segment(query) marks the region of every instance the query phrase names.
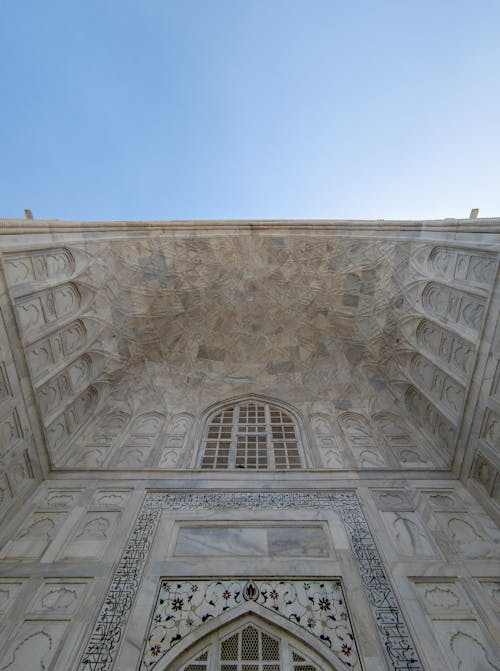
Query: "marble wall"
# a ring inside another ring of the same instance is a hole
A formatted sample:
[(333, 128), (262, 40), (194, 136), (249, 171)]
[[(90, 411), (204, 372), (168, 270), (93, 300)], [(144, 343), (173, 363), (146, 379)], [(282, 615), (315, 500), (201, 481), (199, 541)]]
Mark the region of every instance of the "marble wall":
[[(177, 668), (194, 643), (246, 615), (297, 638), (324, 669), (499, 671), (500, 606), (499, 535), (494, 520), (500, 518), (500, 284), (498, 280), (499, 220), (435, 222), (138, 222), (134, 223), (4, 222), (0, 228), (0, 670), (157, 671)], [(295, 420), (302, 467), (296, 470), (203, 470), (200, 465), (206, 423), (217, 408), (246, 399), (278, 405)]]
[[(2, 530), (0, 558), (1, 657), (4, 669), (159, 669), (183, 650), (192, 639), (207, 633), (226, 618), (249, 612), (266, 618), (272, 592), (274, 619), (291, 618), (296, 635), (317, 636), (315, 648), (338, 669), (498, 669), (499, 593), (500, 534), (494, 523), (464, 487), (455, 480), (367, 480), (354, 487), (346, 481), (326, 488), (312, 476), (303, 479), (301, 491), (269, 477), (239, 494), (230, 479), (200, 482), (194, 493), (179, 488), (173, 480), (162, 481), (162, 488), (133, 479), (48, 478)], [(410, 642), (415, 660), (395, 665), (383, 650), (401, 650), (400, 636)], [(327, 599), (338, 616), (328, 621), (318, 599)], [(393, 622), (399, 619), (398, 634), (381, 623), (390, 611)], [(246, 600), (242, 594), (249, 581), (255, 583), (258, 592)], [(165, 637), (174, 615), (178, 621), (176, 639)], [(98, 640), (101, 665), (92, 665)], [(381, 606), (380, 595), (384, 592), (389, 606)], [(288, 604), (292, 592), (297, 600), (293, 609)], [(110, 643), (102, 633), (112, 631)]]

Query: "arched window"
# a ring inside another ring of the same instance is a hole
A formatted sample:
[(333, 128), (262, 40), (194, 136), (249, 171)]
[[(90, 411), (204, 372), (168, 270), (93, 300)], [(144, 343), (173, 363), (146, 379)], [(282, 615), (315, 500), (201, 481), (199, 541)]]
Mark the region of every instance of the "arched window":
[(307, 653), (297, 646), (295, 641), (289, 640), (287, 636), (280, 636), (277, 632), (264, 630), (252, 623), (247, 623), (228, 634), (214, 636), (210, 645), (202, 651), (198, 650), (187, 663), (180, 667), (179, 671), (324, 671), (325, 667), (323, 660), (319, 663), (311, 657), (315, 653)]
[(260, 470), (265, 469), (297, 469), (302, 467), (297, 428), (293, 417), (278, 406), (255, 400), (250, 400), (229, 405), (218, 411), (209, 418), (204, 436), (201, 461), (200, 465), (202, 469), (227, 469), (240, 468)]

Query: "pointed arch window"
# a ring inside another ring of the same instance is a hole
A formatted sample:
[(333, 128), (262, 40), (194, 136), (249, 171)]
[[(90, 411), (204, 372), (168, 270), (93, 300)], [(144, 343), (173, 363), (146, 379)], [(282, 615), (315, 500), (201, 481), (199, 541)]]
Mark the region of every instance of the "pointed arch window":
[(320, 666), (301, 650), (295, 647), (293, 643), (286, 637), (275, 636), (273, 632), (263, 630), (253, 624), (247, 624), (228, 635), (214, 637), (211, 645), (200, 653), (195, 654), (185, 665), (181, 667), (180, 671), (324, 671), (324, 666)]
[(278, 406), (268, 403), (252, 400), (229, 405), (218, 411), (209, 418), (205, 432), (200, 467), (204, 469), (230, 469), (237, 468), (257, 470), (270, 469), (302, 469), (302, 461), (297, 426), (291, 415)]

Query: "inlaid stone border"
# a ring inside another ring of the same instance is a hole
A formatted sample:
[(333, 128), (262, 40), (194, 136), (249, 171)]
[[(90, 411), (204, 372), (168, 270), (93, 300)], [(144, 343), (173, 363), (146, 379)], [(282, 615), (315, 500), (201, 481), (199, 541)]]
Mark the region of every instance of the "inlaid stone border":
[(205, 579), (178, 580), (174, 578), (161, 578), (159, 587), (146, 639), (139, 671), (152, 671), (166, 654), (208, 621), (212, 622), (224, 613), (237, 611), (254, 603), (269, 611), (272, 617), (279, 616), (286, 624), (301, 628), (314, 636), (318, 644), (333, 652), (343, 664), (343, 668), (354, 668), (360, 671), (359, 658), (341, 580), (337, 578), (319, 579), (293, 579), (233, 578), (225, 580)]
[(114, 574), (107, 594), (84, 650), (78, 669), (82, 671), (111, 671), (115, 662), (120, 641), (134, 600), (139, 589), (141, 578), (162, 510), (190, 511), (200, 509), (220, 510), (249, 509), (292, 509), (297, 508), (334, 509), (340, 512), (368, 599), (371, 605), (380, 637), (392, 671), (421, 671), (422, 667), (409, 631), (383, 566), (382, 561), (355, 493), (350, 491), (334, 492), (186, 492), (174, 493), (151, 491), (146, 495), (125, 548)]

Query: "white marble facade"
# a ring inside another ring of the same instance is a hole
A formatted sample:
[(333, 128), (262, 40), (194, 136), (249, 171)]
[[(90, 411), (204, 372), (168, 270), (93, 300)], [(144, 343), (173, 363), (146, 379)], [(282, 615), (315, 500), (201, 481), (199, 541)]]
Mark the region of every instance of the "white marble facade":
[[(500, 219), (414, 222), (61, 222), (2, 220), (1, 235), (0, 320), (0, 671), (171, 671), (260, 671), (361, 670), (492, 671), (500, 669), (500, 532), (500, 285), (498, 278)], [(242, 652), (253, 635), (255, 652)]]

